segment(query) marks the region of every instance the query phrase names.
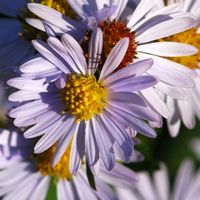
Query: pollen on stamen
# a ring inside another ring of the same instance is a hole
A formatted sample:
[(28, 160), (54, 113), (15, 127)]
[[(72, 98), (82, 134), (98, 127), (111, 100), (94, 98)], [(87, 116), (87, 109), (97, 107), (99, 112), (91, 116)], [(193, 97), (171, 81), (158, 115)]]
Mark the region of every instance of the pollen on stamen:
[(101, 81), (97, 81), (96, 77), (93, 75), (88, 76), (84, 75), (71, 75), (68, 79), (65, 87), (61, 92), (62, 100), (64, 104), (66, 112), (70, 112), (75, 117), (77, 122), (84, 120), (90, 120), (96, 113), (96, 115), (100, 114), (103, 110), (105, 106), (106, 98), (107, 94), (106, 89), (102, 82)]
[(112, 49), (121, 38), (128, 37), (129, 39), (129, 44), (128, 49), (118, 69), (125, 67), (129, 64), (132, 63), (136, 55), (136, 52), (137, 44), (135, 40), (135, 33), (128, 28), (125, 22), (119, 21), (112, 21), (106, 20), (108, 21), (101, 22), (98, 26), (102, 29), (104, 41), (103, 39), (103, 50), (102, 59), (105, 61)]
[(69, 180), (73, 177), (72, 176), (70, 172), (70, 158), (71, 146), (71, 142), (70, 144), (63, 155), (59, 161), (55, 166), (56, 167), (52, 167), (52, 159), (56, 149), (56, 147), (55, 145), (46, 151), (40, 154), (34, 154), (33, 158), (34, 158), (36, 166), (36, 168), (40, 171), (43, 176), (50, 176), (56, 179), (64, 179)]
[(191, 69), (195, 69), (199, 68), (200, 56), (200, 34), (197, 33), (197, 28), (193, 28), (184, 32), (173, 35), (168, 37), (161, 40), (159, 41), (170, 41), (183, 43), (188, 44), (195, 46), (198, 50), (198, 53), (194, 55), (190, 56), (167, 58), (173, 61), (181, 64)]

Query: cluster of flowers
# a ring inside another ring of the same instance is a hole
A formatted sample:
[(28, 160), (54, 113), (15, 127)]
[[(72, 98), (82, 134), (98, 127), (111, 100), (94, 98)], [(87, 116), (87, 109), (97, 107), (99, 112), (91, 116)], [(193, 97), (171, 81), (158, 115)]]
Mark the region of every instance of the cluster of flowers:
[[(12, 94), (8, 96), (9, 104), (5, 99), (2, 104), (1, 121), (8, 115), (9, 121), (0, 132), (0, 197), (4, 200), (45, 200), (51, 183), (56, 184), (58, 200), (93, 200), (97, 199), (106, 200), (166, 200), (170, 198), (177, 200), (184, 200), (198, 199), (200, 195), (200, 175), (195, 175), (190, 159), (184, 162), (177, 177), (174, 191), (170, 196), (166, 166), (162, 164), (159, 170), (154, 173), (152, 178), (146, 173), (136, 173), (121, 163), (141, 161), (142, 155), (133, 147), (138, 143), (137, 134), (141, 134), (150, 138), (156, 138), (156, 133), (154, 129), (162, 127), (163, 118), (166, 118), (169, 132), (173, 138), (178, 135), (182, 121), (187, 128), (191, 129), (195, 127), (195, 121), (196, 117), (200, 118), (200, 107), (199, 103), (200, 95), (200, 51), (200, 29), (200, 0), (171, 1), (167, 2), (162, 0), (137, 0), (43, 0), (33, 1), (25, 0), (0, 0), (0, 59), (1, 81), (6, 83), (8, 89), (12, 88)], [(2, 95), (5, 83), (1, 89)]]

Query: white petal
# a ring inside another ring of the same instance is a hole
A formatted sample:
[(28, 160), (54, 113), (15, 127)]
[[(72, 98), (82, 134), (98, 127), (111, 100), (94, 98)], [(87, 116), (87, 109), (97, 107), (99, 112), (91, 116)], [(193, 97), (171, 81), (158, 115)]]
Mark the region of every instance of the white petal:
[(179, 109), (177, 103), (177, 101), (176, 100), (171, 98), (172, 97), (167, 96), (166, 99), (166, 103), (170, 113), (170, 115), (167, 121), (168, 128), (169, 132), (172, 137), (176, 137), (178, 134), (180, 129), (181, 123)]
[(53, 51), (46, 42), (41, 41), (37, 40), (37, 41), (35, 40), (33, 41), (32, 42), (32, 43), (36, 50), (42, 54), (42, 55), (59, 69), (65, 73), (69, 73), (69, 69), (67, 67), (61, 60), (61, 59), (58, 58)]
[(54, 69), (56, 69), (56, 68), (52, 63), (45, 59), (41, 57), (37, 57), (35, 58), (30, 60), (24, 64), (20, 67), (20, 71), (24, 73), (37, 73), (46, 71)]
[(145, 60), (140, 60), (136, 62), (133, 64), (128, 65), (127, 67), (123, 68), (112, 74), (103, 80), (105, 84), (108, 84), (122, 78), (127, 77), (127, 73), (130, 77), (130, 75), (138, 75), (142, 74), (150, 68), (153, 64), (153, 59), (143, 59)]
[(87, 63), (86, 65), (86, 60), (84, 56), (83, 50), (82, 49), (76, 40), (72, 37), (70, 35), (64, 34), (63, 36), (62, 34), (61, 40), (65, 48), (68, 52), (68, 53), (72, 58), (74, 61), (74, 62), (78, 67), (81, 71), (82, 73), (86, 73)]
[(65, 30), (65, 32), (70, 31), (76, 28), (73, 26), (77, 23), (75, 21), (71, 19), (59, 12), (54, 9), (51, 8), (38, 3), (28, 3), (28, 9), (36, 15), (41, 18), (60, 28)]
[(103, 37), (101, 29), (98, 28), (92, 33), (91, 38), (89, 44), (89, 58), (88, 69), (88, 73), (90, 74), (95, 72), (97, 68), (101, 58), (101, 56), (103, 45)]
[(138, 46), (137, 51), (153, 54), (159, 56), (170, 57), (187, 56), (192, 55), (197, 53), (198, 51), (194, 46), (186, 44), (175, 42), (155, 42), (153, 43), (152, 43), (141, 45)]
[(178, 101), (178, 105), (179, 105), (180, 112), (184, 125), (189, 129), (193, 129), (195, 127), (196, 123), (195, 114), (192, 107), (192, 102), (189, 100), (191, 99), (184, 101)]
[(45, 84), (45, 79), (36, 80), (32, 80), (28, 78), (20, 77), (16, 78), (15, 78), (8, 80), (7, 84), (18, 89), (23, 90), (34, 91), (39, 93), (42, 92), (46, 92), (47, 90), (47, 84)]
[(163, 116), (163, 117), (168, 118), (169, 114), (168, 110), (165, 104), (162, 100), (160, 96), (156, 92), (154, 89), (155, 88), (150, 88), (143, 90), (142, 93), (148, 102), (151, 106), (152, 107), (159, 113)]
[(152, 2), (150, 4), (148, 0), (142, 0), (138, 6), (136, 8), (132, 16), (129, 21), (127, 26), (132, 28), (138, 21), (146, 15), (146, 13), (150, 11), (154, 5), (155, 4), (154, 0), (150, 1)]
[(110, 53), (108, 57), (105, 62), (101, 71), (100, 78), (101, 79), (111, 74), (119, 65), (123, 59), (126, 52), (128, 48), (129, 44), (129, 39), (127, 38), (123, 38), (117, 43)]
[(151, 41), (169, 36), (186, 30), (192, 27), (193, 23), (194, 23), (193, 19), (189, 18), (173, 18), (175, 19), (171, 19), (158, 24), (150, 28), (144, 32), (136, 38), (136, 41), (140, 43), (146, 43)]
[(56, 150), (53, 157), (52, 164), (53, 167), (57, 164), (64, 153), (68, 147), (68, 146), (70, 143), (74, 134), (76, 134), (77, 130), (78, 130), (78, 126), (76, 125), (74, 121), (71, 121), (71, 124), (69, 124), (68, 131), (66, 129), (66, 132), (63, 136), (59, 141), (56, 147)]

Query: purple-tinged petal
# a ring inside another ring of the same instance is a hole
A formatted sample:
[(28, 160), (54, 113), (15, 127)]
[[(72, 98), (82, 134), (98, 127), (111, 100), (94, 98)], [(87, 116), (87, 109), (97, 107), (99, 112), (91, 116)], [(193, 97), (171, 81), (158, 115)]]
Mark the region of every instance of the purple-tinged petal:
[(138, 77), (132, 76), (128, 76), (125, 78), (117, 80), (108, 84), (109, 88), (115, 91), (120, 92), (133, 92), (142, 90), (150, 87), (153, 86), (158, 83), (158, 79), (155, 78), (155, 77), (147, 75), (142, 75), (140, 76), (136, 76)]
[(138, 6), (136, 8), (129, 21), (127, 26), (129, 27), (133, 27), (137, 22), (141, 20), (141, 18), (143, 18), (146, 14), (147, 13), (153, 8), (154, 5), (155, 7), (155, 1), (153, 0), (150, 4), (148, 0), (142, 0)]
[(94, 165), (98, 160), (99, 158), (99, 151), (98, 147), (94, 133), (94, 129), (93, 125), (92, 120), (88, 121), (85, 121), (86, 125), (85, 132), (86, 130), (85, 137), (85, 142), (86, 154), (87, 160), (90, 166)]
[(134, 104), (146, 107), (148, 106), (147, 104), (142, 97), (141, 98), (138, 94), (129, 92), (116, 92), (110, 91), (108, 96), (108, 100), (111, 101), (117, 102), (119, 103), (123, 103)]
[(115, 81), (119, 79), (123, 79), (123, 78), (127, 77), (127, 73), (129, 77), (130, 76), (133, 75), (140, 75), (142, 74), (150, 68), (153, 64), (153, 59), (144, 59), (146, 60), (141, 60), (136, 62), (136, 63), (128, 65), (127, 67), (123, 68), (112, 74), (103, 80), (105, 84), (108, 84)]
[(44, 176), (39, 182), (34, 191), (30, 196), (30, 200), (37, 200), (35, 199), (45, 200), (45, 199), (47, 195), (50, 184), (51, 178), (48, 176)]
[(113, 117), (118, 121), (125, 125), (125, 126), (129, 127), (138, 132), (139, 132), (144, 135), (151, 138), (155, 138), (156, 136), (156, 132), (149, 126), (142, 121), (132, 115), (131, 115), (128, 113), (118, 109), (114, 107), (109, 107), (109, 110), (107, 107), (107, 110), (110, 114)]
[(63, 34), (61, 38), (62, 43), (65, 49), (74, 62), (74, 63), (77, 67), (82, 73), (86, 73), (87, 64), (86, 61), (83, 51), (81, 47), (75, 39), (71, 36), (67, 34)]
[(75, 197), (76, 192), (71, 181), (69, 182), (70, 181), (60, 179), (59, 181), (58, 179), (57, 188), (57, 199), (60, 200), (67, 199), (65, 198), (72, 200), (76, 200)]
[(146, 100), (150, 105), (150, 106), (163, 116), (163, 117), (168, 118), (169, 114), (169, 112), (164, 102), (159, 95), (155, 90), (154, 88), (148, 88), (142, 91), (141, 92)]
[(196, 47), (192, 46), (192, 45), (175, 42), (152, 42), (154, 43), (143, 44), (145, 45), (140, 45), (137, 47), (137, 51), (142, 52), (143, 52), (159, 56), (167, 57), (171, 57), (186, 56), (193, 55), (197, 53), (198, 51)]
[(69, 69), (67, 67), (64, 63), (63, 60), (59, 59), (59, 57), (57, 57), (50, 47), (49, 47), (47, 43), (42, 41), (37, 40), (37, 41), (35, 40), (33, 41), (32, 42), (32, 43), (36, 50), (42, 54), (47, 60), (53, 64), (59, 69), (65, 73), (67, 74), (69, 73)]
[(42, 57), (38, 56), (37, 57), (30, 60), (25, 63), (26, 64), (21, 65), (20, 70), (21, 72), (26, 73), (38, 73), (47, 71), (51, 70), (56, 69), (55, 65), (54, 65), (50, 62)]
[(145, 43), (162, 38), (172, 35), (177, 33), (182, 32), (190, 28), (191, 28), (194, 23), (194, 21), (192, 18), (184, 17), (186, 18), (181, 17), (183, 18), (178, 18), (170, 19), (161, 23), (155, 25), (144, 32), (137, 37), (136, 36), (136, 41), (141, 43)]
[(83, 121), (79, 123), (78, 131), (74, 135), (72, 142), (72, 145), (70, 157), (70, 171), (72, 174), (76, 174), (80, 166), (80, 160), (83, 158), (85, 146), (84, 140), (85, 142), (85, 125), (84, 121)]
[(98, 146), (100, 153), (102, 159), (107, 169), (110, 170), (114, 167), (115, 161), (114, 152), (112, 147), (113, 145), (109, 137), (108, 136), (107, 130), (105, 128), (101, 123), (98, 118), (94, 118), (96, 119), (92, 119), (94, 127), (94, 132)]
[(89, 59), (88, 68), (87, 72), (88, 74), (95, 73), (96, 70), (100, 61), (101, 57), (102, 50), (103, 46), (103, 37), (101, 29), (98, 28), (92, 33), (91, 38), (89, 44), (89, 50), (88, 48), (89, 54)]
[(123, 38), (116, 44), (108, 56), (108, 57), (105, 62), (101, 71), (100, 78), (101, 79), (105, 78), (105, 77), (110, 75), (119, 65), (123, 59), (128, 48), (129, 44), (129, 39), (127, 38)]
[(64, 153), (68, 147), (68, 146), (73, 138), (73, 135), (76, 135), (78, 130), (78, 125), (74, 123), (76, 122), (73, 120), (72, 120), (69, 125), (68, 129), (59, 141), (56, 147), (56, 150), (53, 157), (52, 164), (53, 167), (57, 164)]
[(48, 132), (43, 135), (36, 144), (34, 150), (34, 152), (38, 154), (43, 152), (45, 151), (55, 144), (65, 133), (66, 130), (66, 132), (71, 128), (70, 124), (71, 126), (70, 122), (74, 120), (71, 118), (65, 119), (69, 116), (62, 116), (64, 117), (60, 118), (58, 123)]
[(114, 167), (111, 171), (107, 171), (103, 165), (100, 166), (100, 172), (98, 177), (101, 179), (105, 180), (104, 181), (116, 186), (128, 188), (132, 189), (136, 183), (137, 183), (138, 179), (137, 175), (131, 170), (124, 166), (120, 164), (116, 163)]

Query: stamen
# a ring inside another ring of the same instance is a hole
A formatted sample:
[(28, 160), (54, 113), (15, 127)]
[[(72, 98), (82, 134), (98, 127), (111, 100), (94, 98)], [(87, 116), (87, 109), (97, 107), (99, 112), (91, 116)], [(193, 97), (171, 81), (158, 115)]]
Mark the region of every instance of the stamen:
[(102, 59), (105, 60), (107, 60), (106, 59), (113, 48), (119, 40), (125, 37), (128, 37), (129, 39), (129, 44), (128, 49), (118, 69), (125, 67), (129, 64), (132, 63), (136, 55), (136, 52), (137, 44), (135, 41), (135, 33), (130, 30), (127, 26), (126, 23), (119, 21), (105, 21), (101, 23), (100, 22), (99, 26), (102, 30), (103, 34), (103, 50)]
[(89, 120), (91, 119), (93, 115), (101, 113), (105, 106), (106, 96), (107, 96), (106, 89), (102, 82), (101, 81), (97, 81), (94, 75), (89, 76), (81, 75), (71, 75), (68, 80), (65, 87), (62, 91), (62, 97), (67, 111), (74, 115), (77, 121), (85, 120)]
[(53, 177), (57, 179), (65, 179), (69, 180), (73, 177), (72, 176), (69, 169), (70, 162), (69, 161), (70, 157), (71, 145), (71, 143), (66, 150), (62, 157), (53, 169), (51, 163), (56, 147), (55, 145), (43, 153), (39, 154), (34, 154), (34, 161), (35, 159), (37, 169), (40, 171), (43, 176), (49, 176)]

